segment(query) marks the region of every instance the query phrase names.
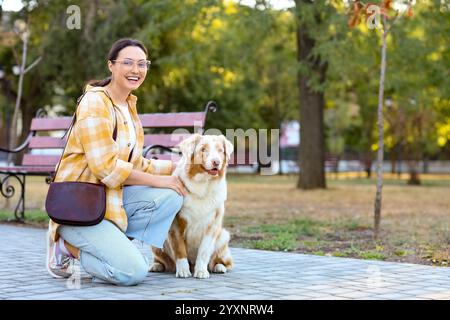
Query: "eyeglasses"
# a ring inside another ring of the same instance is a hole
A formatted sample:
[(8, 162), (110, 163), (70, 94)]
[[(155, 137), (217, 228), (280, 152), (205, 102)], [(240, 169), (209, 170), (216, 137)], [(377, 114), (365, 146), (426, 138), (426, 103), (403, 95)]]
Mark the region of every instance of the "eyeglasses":
[[(132, 69), (134, 67), (135, 63), (135, 61), (131, 59), (124, 59), (122, 60), (110, 60), (113, 62), (118, 62), (123, 66), (128, 69)], [(151, 62), (152, 61), (146, 60), (139, 60), (141, 61), (137, 61), (137, 65), (140, 70), (147, 70), (150, 68)]]

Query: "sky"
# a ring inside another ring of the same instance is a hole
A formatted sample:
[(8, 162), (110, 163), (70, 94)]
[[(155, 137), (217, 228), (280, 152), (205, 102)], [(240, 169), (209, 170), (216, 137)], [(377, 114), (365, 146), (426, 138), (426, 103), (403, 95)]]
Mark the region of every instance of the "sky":
[(2, 9), (5, 11), (19, 11), (23, 6), (21, 0), (3, 0)]

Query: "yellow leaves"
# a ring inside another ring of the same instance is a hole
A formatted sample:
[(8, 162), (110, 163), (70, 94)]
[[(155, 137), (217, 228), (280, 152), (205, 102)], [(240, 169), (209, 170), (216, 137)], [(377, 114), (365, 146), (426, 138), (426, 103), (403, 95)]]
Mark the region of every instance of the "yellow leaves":
[(336, 25), (334, 24), (330, 24), (328, 28), (329, 32), (331, 35), (335, 35), (336, 33)]
[(346, 6), (345, 1), (337, 1), (333, 3), (335, 10), (340, 13), (344, 13), (346, 9)]
[(361, 24), (359, 24), (358, 27), (357, 27), (362, 34), (366, 34), (370, 31), (367, 25), (368, 24), (363, 23)]
[(394, 140), (393, 136), (387, 136), (385, 139), (385, 146), (390, 149), (394, 147)]
[(212, 28), (217, 30), (222, 28), (224, 25), (224, 24), (221, 19), (216, 18), (212, 20), (211, 25)]
[(375, 143), (371, 145), (371, 150), (373, 151), (377, 151), (378, 149), (378, 143)]
[(197, 41), (200, 42), (206, 40), (205, 33), (206, 33), (206, 29), (203, 25), (197, 24), (193, 29), (191, 33), (191, 35), (192, 39)]
[(439, 147), (441, 147), (445, 146), (445, 145), (447, 142), (448, 141), (446, 137), (439, 136), (437, 140), (437, 143)]
[(293, 13), (290, 11), (281, 11), (280, 13), (279, 11), (277, 18), (284, 22), (290, 23), (292, 21), (293, 17)]
[(229, 87), (235, 81), (237, 77), (235, 73), (231, 71), (227, 70), (224, 74), (223, 76), (224, 82), (225, 87)]
[(170, 86), (183, 85), (184, 83), (185, 76), (187, 75), (187, 70), (185, 69), (173, 69), (164, 74), (163, 78), (163, 82), (165, 86), (170, 87)]
[(221, 8), (217, 6), (209, 7), (202, 8), (198, 20), (198, 22), (193, 29), (191, 36), (193, 40), (200, 42), (207, 42), (212, 40), (219, 41), (221, 37), (222, 32), (221, 31), (226, 28), (226, 21), (220, 18)]
[(224, 0), (223, 3), (223, 5), (225, 9), (225, 14), (228, 15), (232, 15), (237, 13), (237, 8), (236, 3), (232, 0)]
[(415, 39), (417, 39), (423, 41), (425, 38), (425, 34), (424, 30), (420, 28), (415, 28), (411, 33), (411, 37)]
[(440, 52), (434, 52), (427, 55), (427, 60), (432, 61), (437, 61), (443, 58), (442, 57), (442, 56)]
[(201, 10), (202, 13), (206, 15), (205, 18), (205, 19), (210, 20), (213, 16), (221, 11), (220, 7), (216, 6), (210, 6), (206, 7), (203, 7)]
[(223, 84), (223, 86), (227, 88), (231, 86), (237, 79), (237, 74), (231, 70), (227, 70), (222, 67), (212, 66), (211, 68), (210, 66), (210, 71), (217, 74), (221, 76), (221, 79), (216, 80), (216, 84), (224, 83)]
[(225, 69), (221, 67), (211, 66), (210, 68), (210, 72), (211, 70), (214, 74), (215, 73), (224, 74), (222, 73), (226, 70)]
[(450, 139), (450, 119), (448, 119), (446, 123), (438, 124), (437, 127), (438, 138), (437, 139), (437, 144), (441, 147), (445, 146), (446, 144)]

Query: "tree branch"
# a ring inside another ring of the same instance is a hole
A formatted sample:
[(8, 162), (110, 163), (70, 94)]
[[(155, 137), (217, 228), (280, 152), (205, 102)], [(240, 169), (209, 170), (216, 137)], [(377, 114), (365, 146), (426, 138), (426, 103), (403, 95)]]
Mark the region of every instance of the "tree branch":
[(22, 72), (25, 74), (38, 64), (42, 59), (42, 57), (37, 58), (31, 65), (30, 65)]

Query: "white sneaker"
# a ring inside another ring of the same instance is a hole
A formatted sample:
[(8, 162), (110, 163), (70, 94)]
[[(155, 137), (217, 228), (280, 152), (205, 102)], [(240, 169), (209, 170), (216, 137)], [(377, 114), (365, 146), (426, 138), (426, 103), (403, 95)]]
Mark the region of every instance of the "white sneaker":
[(47, 252), (46, 267), (48, 272), (52, 277), (57, 278), (68, 278), (73, 274), (71, 266), (74, 262), (74, 258), (63, 253), (60, 248), (58, 244), (53, 241), (50, 230), (47, 233)]

